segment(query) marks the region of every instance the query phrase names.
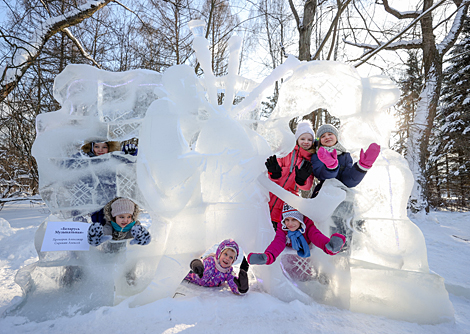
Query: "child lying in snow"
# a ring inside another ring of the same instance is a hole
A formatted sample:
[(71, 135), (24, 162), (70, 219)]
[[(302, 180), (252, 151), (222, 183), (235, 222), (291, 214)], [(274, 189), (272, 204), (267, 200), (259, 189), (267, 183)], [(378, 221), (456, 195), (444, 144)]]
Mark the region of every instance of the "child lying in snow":
[(200, 259), (196, 259), (192, 260), (190, 265), (191, 271), (184, 279), (192, 283), (203, 286), (212, 287), (220, 286), (226, 280), (232, 292), (236, 294), (243, 294), (247, 292), (249, 288), (247, 272), (248, 268), (248, 264), (246, 261), (242, 262), (238, 278), (232, 275), (233, 270), (232, 266), (239, 254), (239, 248), (237, 243), (231, 239), (226, 239), (220, 243), (215, 254), (210, 254), (201, 261)]

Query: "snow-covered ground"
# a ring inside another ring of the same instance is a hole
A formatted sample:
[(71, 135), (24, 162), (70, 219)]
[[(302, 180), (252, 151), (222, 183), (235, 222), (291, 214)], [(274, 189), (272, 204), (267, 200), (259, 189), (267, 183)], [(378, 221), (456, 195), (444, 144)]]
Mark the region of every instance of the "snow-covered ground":
[[(432, 212), (426, 216), (410, 217), (423, 232), (426, 240), (430, 270), (444, 277), (455, 312), (455, 321), (436, 325), (423, 325), (352, 312), (314, 303), (307, 305), (297, 301), (285, 303), (255, 288), (244, 296), (235, 296), (228, 291), (210, 290), (196, 297), (169, 298), (131, 309), (127, 300), (114, 307), (102, 307), (86, 314), (80, 314), (37, 323), (21, 317), (10, 316), (0, 319), (0, 333), (136, 333), (259, 333), (329, 333), (470, 333), (470, 213)], [(7, 203), (0, 212), (0, 313), (2, 313), (14, 298), (21, 295), (21, 290), (14, 282), (15, 273), (19, 268), (37, 261), (37, 256), (33, 243), (34, 233), (39, 225), (49, 213), (45, 206), (24, 201)]]

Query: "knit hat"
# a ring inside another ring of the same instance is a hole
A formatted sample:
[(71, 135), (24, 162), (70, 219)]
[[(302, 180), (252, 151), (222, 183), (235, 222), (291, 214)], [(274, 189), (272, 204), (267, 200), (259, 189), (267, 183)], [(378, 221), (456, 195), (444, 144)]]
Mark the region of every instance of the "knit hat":
[(114, 201), (111, 205), (111, 213), (112, 217), (115, 217), (121, 214), (125, 214), (125, 213), (133, 215), (134, 214), (135, 204), (130, 200), (125, 198), (121, 198)]
[(317, 138), (319, 138), (320, 139), (322, 135), (328, 132), (333, 134), (336, 136), (337, 142), (339, 139), (339, 132), (337, 128), (330, 124), (325, 124), (321, 126), (320, 126), (317, 131)]
[(297, 141), (299, 137), (303, 134), (307, 133), (311, 134), (313, 139), (315, 138), (315, 134), (311, 126), (310, 122), (305, 122), (307, 121), (298, 123), (297, 128), (295, 134), (295, 140)]
[(301, 225), (301, 227), (305, 227), (303, 222), (304, 218), (303, 214), (302, 214), (296, 209), (290, 206), (289, 204), (285, 203), (284, 203), (282, 211), (282, 219), (281, 224), (282, 224), (284, 228), (285, 226), (284, 220), (289, 217), (291, 217), (299, 221)]
[(216, 252), (216, 258), (219, 259), (221, 254), (222, 254), (225, 249), (229, 249), (233, 250), (236, 254), (236, 256), (234, 262), (238, 258), (239, 252), (239, 247), (237, 243), (232, 239), (225, 239), (220, 243)]

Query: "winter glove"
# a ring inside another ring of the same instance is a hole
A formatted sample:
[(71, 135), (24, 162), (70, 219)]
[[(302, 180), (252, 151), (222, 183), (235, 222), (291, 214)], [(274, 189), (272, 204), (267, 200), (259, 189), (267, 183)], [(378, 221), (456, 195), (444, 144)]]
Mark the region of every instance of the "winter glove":
[(324, 147), (320, 147), (320, 148), (317, 153), (317, 155), (320, 161), (323, 162), (328, 169), (334, 169), (338, 167), (337, 152), (334, 148), (332, 152), (328, 152)]
[(255, 264), (262, 265), (266, 264), (268, 265), (272, 264), (275, 260), (274, 256), (270, 253), (268, 252), (264, 252), (266, 253), (249, 253), (247, 259), (248, 263), (251, 264)]
[(248, 263), (246, 258), (244, 255), (242, 262), (240, 266), (240, 269), (245, 271), (246, 273), (249, 269), (249, 263)]
[(366, 170), (370, 169), (377, 158), (380, 152), (380, 146), (375, 143), (371, 143), (365, 153), (361, 148), (359, 163), (360, 167), (361, 167)]
[(201, 278), (203, 277), (204, 271), (204, 266), (203, 262), (199, 259), (195, 259), (191, 261), (190, 266), (191, 270)]
[(139, 225), (135, 224), (131, 229), (131, 233), (134, 238), (130, 242), (131, 245), (137, 244), (142, 245), (146, 245), (150, 243), (151, 239), (150, 233), (148, 232), (146, 228), (139, 224)]
[(282, 168), (280, 167), (275, 154), (266, 160), (265, 165), (271, 177), (271, 179), (278, 179), (281, 177), (282, 173)]
[(325, 252), (330, 255), (334, 255), (338, 253), (342, 248), (346, 240), (346, 239), (343, 235), (336, 233), (334, 233), (331, 237), (329, 242), (325, 245)]
[(103, 243), (104, 242), (112, 239), (112, 235), (104, 235), (103, 231), (103, 227), (100, 223), (96, 222), (91, 224), (88, 230), (87, 239), (89, 244), (93, 246), (97, 246)]
[(310, 162), (306, 160), (302, 164), (300, 170), (296, 165), (295, 168), (295, 181), (298, 185), (303, 186), (310, 175), (312, 174), (313, 170), (311, 162)]
[(138, 151), (138, 149), (136, 145), (134, 144), (127, 144), (123, 147), (122, 151), (126, 154), (129, 154), (133, 156), (136, 156)]
[(249, 253), (248, 256), (248, 261), (250, 264), (265, 265), (267, 262), (267, 255), (263, 253)]
[(249, 282), (246, 270), (240, 269), (239, 276), (238, 278), (234, 278), (234, 281), (238, 288), (238, 291), (242, 294), (246, 293), (249, 289)]

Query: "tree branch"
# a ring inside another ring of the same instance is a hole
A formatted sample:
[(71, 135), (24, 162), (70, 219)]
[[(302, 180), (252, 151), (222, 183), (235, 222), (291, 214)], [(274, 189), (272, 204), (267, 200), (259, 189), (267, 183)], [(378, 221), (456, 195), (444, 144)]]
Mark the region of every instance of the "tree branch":
[(329, 38), (333, 30), (336, 26), (343, 12), (352, 0), (345, 0), (344, 4), (343, 4), (339, 7), (336, 15), (333, 21), (330, 25), (329, 29), (327, 33), (323, 39), (315, 54), (312, 58), (313, 60), (318, 59), (319, 56), (321, 51)]
[(73, 35), (68, 28), (64, 28), (63, 30), (72, 42), (76, 45), (80, 52), (85, 58), (89, 60), (97, 67), (101, 69), (102, 68), (101, 65), (96, 62), (94, 58), (89, 55), (89, 54), (84, 48), (81, 44), (79, 40), (74, 36)]
[(403, 30), (390, 39), (389, 41), (376, 48), (373, 52), (369, 53), (366, 57), (354, 65), (354, 67), (358, 67), (366, 62), (373, 56), (377, 53), (383, 49), (384, 49), (393, 42), (400, 37), (407, 31), (417, 23), (419, 22), (421, 18), (422, 18), (433, 10), (435, 9), (447, 0), (442, 0), (432, 6), (425, 11), (423, 12), (417, 17)]
[(9, 93), (16, 87), (23, 76), (26, 72), (33, 64), (41, 53), (44, 46), (49, 39), (58, 32), (77, 24), (90, 17), (97, 11), (105, 6), (114, 0), (101, 0), (97, 1), (90, 1), (79, 7), (59, 16), (48, 19), (37, 28), (30, 42), (24, 47), (24, 51), (12, 58), (11, 64), (7, 64), (4, 78), (0, 83), (0, 102), (6, 99)]
[(454, 19), (452, 26), (449, 32), (446, 36), (442, 41), (442, 42), (437, 45), (437, 50), (442, 57), (455, 43), (463, 27), (465, 20), (466, 14), (468, 11), (470, 4), (470, 0), (465, 0), (461, 2), (461, 3), (458, 9), (457, 15)]
[(400, 12), (397, 10), (389, 6), (388, 0), (382, 0), (382, 4), (384, 7), (385, 11), (389, 13), (399, 19), (417, 18), (421, 13), (420, 11), (412, 12)]
[(289, 5), (293, 14), (297, 25), (297, 29), (299, 30), (301, 29), (300, 20), (299, 16), (296, 10), (292, 0), (289, 0)]

